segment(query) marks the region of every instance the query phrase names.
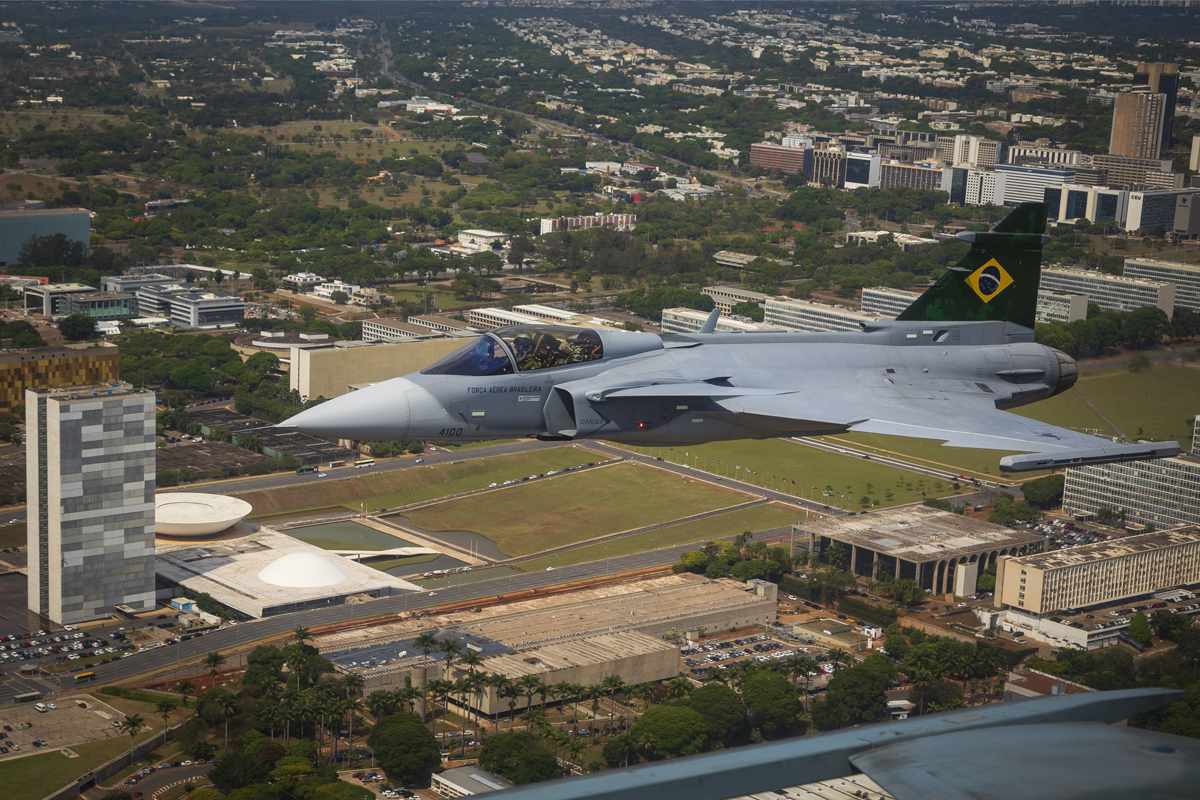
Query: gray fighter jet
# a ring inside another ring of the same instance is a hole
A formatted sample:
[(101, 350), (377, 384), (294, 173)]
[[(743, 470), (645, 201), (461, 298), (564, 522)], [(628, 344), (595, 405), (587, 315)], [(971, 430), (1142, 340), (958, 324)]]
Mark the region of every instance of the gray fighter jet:
[(1018, 206), (990, 232), (960, 235), (972, 244), (968, 254), (923, 294), (897, 319), (866, 324), (861, 332), (715, 334), (716, 311), (698, 335), (672, 335), (541, 325), (502, 328), (481, 336), (421, 372), (385, 381), (318, 404), (283, 422), (280, 427), (357, 440), (459, 441), (521, 437), (564, 440), (594, 438), (644, 445), (675, 445), (734, 439), (821, 435), (857, 431), (941, 440), (948, 446), (1012, 451), (999, 461), (1002, 470), (1015, 471), (1170, 456), (1180, 452), (1175, 442), (1121, 443), (1068, 430), (1004, 411), (1059, 394), (1075, 384), (1078, 370), (1072, 357), (1032, 341), (1046, 213), (1040, 203)]

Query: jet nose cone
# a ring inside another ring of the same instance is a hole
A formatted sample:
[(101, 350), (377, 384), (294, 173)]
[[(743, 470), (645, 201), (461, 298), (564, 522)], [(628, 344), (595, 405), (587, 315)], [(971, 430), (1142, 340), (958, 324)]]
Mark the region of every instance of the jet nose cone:
[(410, 426), (409, 395), (415, 387), (408, 379), (397, 378), (367, 387), (332, 399), (301, 412), (278, 424), (276, 428), (297, 430), (321, 436), (365, 441), (407, 438)]

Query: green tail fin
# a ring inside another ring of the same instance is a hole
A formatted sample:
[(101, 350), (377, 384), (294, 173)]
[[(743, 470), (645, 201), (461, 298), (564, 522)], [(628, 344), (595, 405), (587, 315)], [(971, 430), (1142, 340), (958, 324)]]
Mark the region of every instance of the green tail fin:
[(971, 249), (960, 262), (945, 273), (897, 318), (909, 321), (1008, 321), (1033, 329), (1041, 269), (1042, 241), (1046, 221), (1045, 206), (1041, 203), (1022, 203), (988, 232), (961, 235), (971, 243)]

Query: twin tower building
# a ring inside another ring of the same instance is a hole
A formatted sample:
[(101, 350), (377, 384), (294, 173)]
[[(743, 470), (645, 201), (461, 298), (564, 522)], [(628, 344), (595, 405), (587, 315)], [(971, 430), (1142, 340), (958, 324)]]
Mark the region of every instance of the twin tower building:
[(155, 569), (156, 410), (154, 393), (119, 384), (25, 391), (26, 426), (28, 609), (60, 626), (109, 616), (115, 609), (139, 612), (156, 606)]

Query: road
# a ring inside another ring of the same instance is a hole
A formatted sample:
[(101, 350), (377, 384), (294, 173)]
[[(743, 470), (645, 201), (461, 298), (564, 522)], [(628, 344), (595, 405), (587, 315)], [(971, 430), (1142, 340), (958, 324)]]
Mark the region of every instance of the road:
[(88, 800), (97, 800), (108, 796), (113, 792), (138, 792), (147, 800), (155, 800), (172, 788), (190, 783), (207, 782), (207, 775), (210, 769), (209, 764), (194, 764), (187, 766), (159, 768), (134, 784), (126, 784), (124, 780), (108, 786), (95, 786), (82, 794)]

